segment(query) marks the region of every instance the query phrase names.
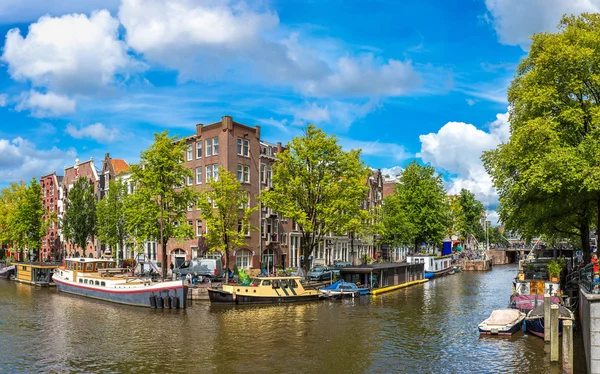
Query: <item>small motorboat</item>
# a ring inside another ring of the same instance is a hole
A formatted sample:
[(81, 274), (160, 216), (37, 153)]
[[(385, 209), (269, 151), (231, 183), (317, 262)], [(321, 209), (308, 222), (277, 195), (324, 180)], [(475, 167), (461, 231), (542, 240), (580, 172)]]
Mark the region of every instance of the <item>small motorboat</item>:
[(525, 314), (515, 309), (498, 309), (500, 310), (495, 310), (491, 313), (490, 317), (485, 320), (478, 326), (480, 334), (491, 335), (511, 335), (519, 330), (525, 317)]
[[(527, 314), (526, 320), (526, 327), (527, 331), (539, 337), (544, 337), (544, 304), (542, 304), (533, 309)], [(564, 306), (559, 304), (559, 318), (559, 326), (558, 324), (559, 332), (559, 337), (562, 333), (563, 321), (568, 320), (574, 321), (574, 313)]]
[(366, 295), (370, 293), (370, 289), (365, 287), (359, 287), (355, 284), (350, 282), (344, 282), (343, 280), (339, 280), (329, 286), (321, 288), (319, 291), (326, 296), (341, 296), (339, 297), (347, 296), (352, 297), (362, 295)]
[(0, 278), (10, 279), (10, 277), (14, 275), (16, 271), (16, 267), (13, 265), (6, 267), (0, 269)]

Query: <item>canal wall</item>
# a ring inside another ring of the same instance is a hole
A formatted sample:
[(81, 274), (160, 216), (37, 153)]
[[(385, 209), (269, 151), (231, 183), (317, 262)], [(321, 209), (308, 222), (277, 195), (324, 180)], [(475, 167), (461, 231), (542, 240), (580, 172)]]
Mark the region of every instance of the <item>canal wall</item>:
[(580, 295), (579, 318), (581, 324), (585, 353), (587, 364), (588, 373), (593, 374), (600, 374), (600, 294), (591, 294), (580, 288)]
[(509, 251), (497, 249), (495, 250), (489, 250), (488, 255), (492, 260), (494, 265), (501, 265), (508, 264), (516, 262), (517, 252), (515, 251)]
[(490, 259), (488, 260), (466, 260), (464, 263), (463, 270), (466, 271), (484, 271), (491, 270), (492, 268), (492, 260)]

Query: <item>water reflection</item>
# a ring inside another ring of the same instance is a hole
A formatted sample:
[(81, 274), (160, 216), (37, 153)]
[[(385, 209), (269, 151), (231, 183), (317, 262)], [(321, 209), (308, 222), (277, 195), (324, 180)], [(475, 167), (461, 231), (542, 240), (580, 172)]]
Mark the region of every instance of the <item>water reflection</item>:
[[(520, 332), (510, 338), (479, 338), (476, 326), (495, 308), (507, 306), (514, 267), (500, 267), (485, 273), (462, 273), (376, 297), (280, 306), (214, 306), (200, 301), (187, 310), (154, 310), (123, 306), (58, 293), (52, 290), (0, 281), (0, 372), (188, 372), (216, 373), (225, 372), (363, 372), (440, 373), (491, 372), (523, 373), (560, 372), (559, 367), (550, 365), (543, 340)], [(576, 356), (576, 372), (585, 372), (581, 343), (577, 339)]]

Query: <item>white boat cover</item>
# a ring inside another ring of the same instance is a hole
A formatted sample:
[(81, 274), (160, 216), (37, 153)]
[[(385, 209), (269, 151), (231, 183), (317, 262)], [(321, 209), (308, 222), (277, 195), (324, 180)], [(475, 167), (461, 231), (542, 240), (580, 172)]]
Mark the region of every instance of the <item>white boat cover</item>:
[(523, 314), (519, 310), (513, 309), (498, 309), (500, 310), (495, 310), (491, 313), (490, 317), (483, 322), (489, 326), (501, 326), (510, 325), (516, 323), (520, 319)]

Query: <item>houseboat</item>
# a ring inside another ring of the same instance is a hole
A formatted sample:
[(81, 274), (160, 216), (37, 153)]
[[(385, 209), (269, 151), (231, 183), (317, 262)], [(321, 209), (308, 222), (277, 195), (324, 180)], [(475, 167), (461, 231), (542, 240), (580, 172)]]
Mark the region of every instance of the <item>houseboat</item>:
[(343, 281), (347, 283), (353, 283), (370, 289), (372, 294), (378, 294), (400, 288), (417, 283), (422, 283), (424, 280), (424, 265), (420, 263), (411, 264), (410, 263), (384, 263), (366, 264), (358, 266), (348, 267), (340, 269), (340, 276)]
[(544, 300), (544, 294), (550, 294), (552, 304), (560, 304), (561, 300), (559, 296), (561, 294), (559, 278), (552, 279), (549, 275), (547, 267), (550, 259), (528, 259), (530, 260), (520, 262), (517, 276), (513, 282), (513, 292), (510, 298), (510, 307), (526, 313), (543, 304)]
[(116, 268), (116, 262), (111, 259), (71, 258), (64, 260), (64, 264), (55, 271), (53, 279), (59, 291), (121, 304), (155, 308), (185, 308), (186, 304), (188, 288), (183, 281), (153, 281), (152, 279), (133, 276), (127, 274), (127, 269)]
[(14, 277), (15, 281), (27, 284), (41, 286), (55, 286), (53, 279), (53, 275), (58, 265), (57, 263), (28, 262), (30, 263), (14, 263)]
[(453, 261), (453, 255), (451, 254), (441, 256), (437, 256), (428, 254), (412, 254), (407, 257), (407, 263), (411, 263), (415, 264), (419, 263), (424, 264), (424, 274), (425, 278), (429, 279), (446, 275), (450, 274), (453, 270), (452, 259)]
[(219, 288), (209, 288), (208, 292), (211, 303), (224, 304), (251, 304), (282, 303), (312, 301), (318, 300), (323, 298), (322, 294), (315, 290), (305, 290), (301, 283), (302, 277), (294, 276), (288, 277), (258, 277), (251, 279), (247, 285), (234, 285), (226, 284)]

